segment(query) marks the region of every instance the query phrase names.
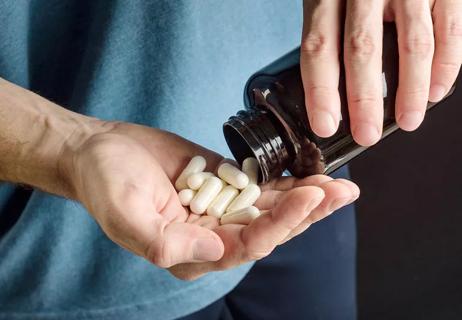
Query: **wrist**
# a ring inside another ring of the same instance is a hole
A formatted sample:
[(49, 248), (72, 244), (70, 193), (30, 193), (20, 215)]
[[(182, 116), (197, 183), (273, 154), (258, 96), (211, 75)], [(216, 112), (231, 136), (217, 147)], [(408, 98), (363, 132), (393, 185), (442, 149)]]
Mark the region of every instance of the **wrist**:
[(34, 138), (25, 145), (18, 158), (14, 179), (10, 179), (10, 181), (32, 186), (47, 192), (68, 198), (75, 199), (73, 182), (72, 177), (73, 176), (72, 155), (92, 136), (105, 130), (105, 126), (104, 122), (97, 119), (69, 112), (69, 114), (50, 114), (45, 116), (41, 115), (38, 117), (34, 125), (40, 128), (40, 135), (35, 131)]
[(107, 122), (94, 118), (90, 118), (75, 126), (69, 134), (61, 143), (55, 154), (56, 164), (55, 170), (59, 184), (59, 188), (63, 191), (61, 195), (78, 201), (76, 188), (78, 176), (75, 162), (77, 157), (76, 156), (90, 139), (99, 134), (107, 132), (113, 128), (115, 124), (114, 122)]
[(69, 170), (62, 170), (63, 157), (75, 150), (94, 134), (108, 130), (110, 126), (97, 119), (76, 113), (61, 107), (29, 91), (0, 78), (0, 181), (6, 181), (31, 186), (58, 195), (73, 198), (73, 189), (67, 174)]

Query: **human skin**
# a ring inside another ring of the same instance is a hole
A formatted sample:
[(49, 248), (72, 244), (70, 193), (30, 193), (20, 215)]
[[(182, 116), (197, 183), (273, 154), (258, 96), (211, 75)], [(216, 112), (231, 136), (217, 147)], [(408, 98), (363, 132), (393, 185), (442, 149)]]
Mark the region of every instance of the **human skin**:
[(223, 270), (267, 256), (276, 246), (289, 240), (334, 211), (358, 198), (360, 189), (352, 182), (320, 175), (299, 179), (291, 177), (282, 177), (262, 186), (263, 192), (255, 206), (267, 212), (246, 226), (233, 224), (220, 226), (218, 219), (208, 216), (197, 216), (182, 206), (172, 183), (193, 156), (202, 154), (207, 160), (207, 170), (213, 171), (223, 159), (220, 155), (171, 133), (148, 127), (129, 123), (104, 121), (69, 111), (27, 90), (0, 79), (0, 169), (0, 180), (32, 186), (50, 193), (78, 201), (86, 208), (109, 238), (122, 247), (162, 268), (166, 268), (178, 278), (191, 280), (211, 271)]
[[(340, 118), (340, 100), (338, 90), (340, 49), (343, 45), (343, 55), (345, 66), (347, 97), (353, 137), (357, 143), (366, 146), (375, 144), (381, 138), (383, 117), (382, 78), (381, 79), (383, 21), (394, 21), (397, 27), (399, 54), (399, 84), (396, 99), (396, 119), (400, 128), (407, 131), (414, 131), (423, 122), (427, 101), (438, 102), (449, 92), (459, 72), (462, 61), (462, 0), (304, 0), (304, 22), (301, 46), (301, 70), (305, 91), (307, 110), (313, 131), (321, 137), (329, 137), (336, 131)], [(340, 44), (340, 31), (344, 27), (344, 41)]]

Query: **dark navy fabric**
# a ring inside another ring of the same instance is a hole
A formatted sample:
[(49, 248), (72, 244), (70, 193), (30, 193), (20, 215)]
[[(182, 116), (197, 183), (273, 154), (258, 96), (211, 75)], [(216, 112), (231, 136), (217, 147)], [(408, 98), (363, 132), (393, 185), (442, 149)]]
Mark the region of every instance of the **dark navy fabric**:
[[(250, 74), (299, 45), (302, 10), (300, 1), (260, 0), (247, 1), (183, 0), (0, 0), (0, 77), (29, 89), (71, 110), (107, 120), (130, 121), (171, 131), (225, 155), (230, 156), (221, 131), (222, 123), (242, 107), (243, 86)], [(174, 319), (194, 312), (212, 303), (233, 289), (246, 274), (251, 264), (223, 272), (212, 273), (194, 282), (176, 280), (166, 271), (158, 268), (122, 249), (107, 239), (93, 219), (80, 204), (35, 190), (28, 190), (6, 183), (0, 183), (0, 319)], [(326, 232), (309, 232), (305, 249), (307, 270), (316, 267), (314, 261), (333, 259), (335, 251), (326, 249), (337, 235)], [(331, 291), (332, 283), (326, 283), (322, 286), (314, 285), (310, 295), (321, 297)], [(343, 232), (352, 235), (351, 220), (343, 221)], [(339, 290), (351, 290), (341, 282)], [(353, 252), (353, 247), (349, 245), (344, 249)]]

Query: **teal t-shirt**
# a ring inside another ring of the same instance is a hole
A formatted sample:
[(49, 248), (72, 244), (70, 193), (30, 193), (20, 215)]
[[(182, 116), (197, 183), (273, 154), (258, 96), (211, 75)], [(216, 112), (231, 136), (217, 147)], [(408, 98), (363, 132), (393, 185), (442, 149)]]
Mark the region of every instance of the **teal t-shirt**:
[[(171, 131), (225, 155), (230, 155), (221, 132), (221, 123), (242, 107), (243, 85), (252, 73), (298, 45), (301, 27), (301, 1), (283, 0), (92, 0), (0, 0), (0, 76), (35, 92), (74, 111), (108, 120), (130, 121)], [(172, 319), (196, 311), (227, 293), (240, 281), (251, 265), (245, 265), (229, 271), (212, 273), (194, 282), (186, 282), (175, 279), (166, 271), (158, 268), (122, 249), (107, 239), (95, 222), (80, 204), (38, 191), (25, 190), (6, 183), (0, 183), (0, 319)]]

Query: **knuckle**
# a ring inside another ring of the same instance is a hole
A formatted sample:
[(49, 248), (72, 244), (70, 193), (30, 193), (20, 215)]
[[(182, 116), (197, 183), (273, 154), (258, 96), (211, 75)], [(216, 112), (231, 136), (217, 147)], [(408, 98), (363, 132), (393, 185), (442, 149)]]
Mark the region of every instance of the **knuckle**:
[[(160, 231), (159, 236), (154, 239), (147, 245), (145, 249), (144, 256), (151, 262), (161, 268), (169, 268), (173, 266), (173, 265), (166, 241), (162, 241), (163, 238), (162, 231)], [(164, 228), (159, 228), (162, 230)]]
[(455, 37), (462, 38), (462, 17), (458, 17), (460, 18), (454, 19), (449, 23), (448, 31), (448, 34), (453, 37)]
[(405, 54), (410, 55), (416, 57), (420, 57), (424, 58), (429, 56), (433, 54), (433, 47), (434, 45), (432, 36), (428, 34), (423, 33), (418, 35), (410, 36), (406, 36), (403, 40), (401, 44), (402, 49)]
[(419, 96), (425, 93), (428, 93), (428, 89), (424, 86), (417, 86), (419, 87), (411, 88), (410, 88), (404, 91), (405, 94), (411, 96)]
[(446, 27), (447, 33), (449, 36), (453, 37), (462, 38), (462, 16), (458, 17), (455, 17), (449, 20), (449, 21)]
[(349, 103), (353, 106), (360, 111), (363, 109), (367, 112), (370, 112), (371, 108), (371, 106), (376, 106), (381, 103), (383, 98), (371, 93), (364, 93), (362, 94), (352, 94), (349, 99)]
[(377, 46), (372, 35), (367, 31), (361, 30), (352, 32), (347, 38), (347, 41), (345, 42), (346, 48), (350, 57), (354, 59), (362, 60), (366, 60), (373, 56), (376, 51)]
[(314, 97), (324, 98), (331, 95), (335, 93), (334, 89), (330, 87), (326, 86), (318, 85), (313, 85), (315, 84), (308, 86), (307, 90), (306, 90), (308, 95)]
[(425, 97), (427, 97), (429, 93), (429, 89), (424, 86), (419, 86), (419, 87), (404, 89), (401, 93), (402, 98), (410, 102), (413, 102), (410, 104), (417, 105), (422, 104), (426, 101)]
[(452, 77), (459, 72), (460, 66), (461, 68), (461, 63), (449, 61), (438, 61), (436, 64), (436, 66), (439, 70), (439, 72), (442, 72), (444, 76), (448, 76)]
[(462, 41), (462, 17), (461, 17), (447, 19), (443, 24), (441, 31), (437, 35), (439, 43), (446, 46), (452, 46), (457, 45), (457, 41)]
[(319, 32), (309, 32), (304, 38), (302, 42), (301, 49), (301, 53), (309, 57), (317, 57), (327, 53), (328, 51), (328, 46), (327, 39), (325, 35)]
[(165, 249), (165, 245), (161, 244), (159, 245), (151, 245), (149, 246), (145, 255), (149, 261), (161, 268), (168, 268), (172, 266), (172, 264), (169, 258), (169, 256), (164, 253)]

